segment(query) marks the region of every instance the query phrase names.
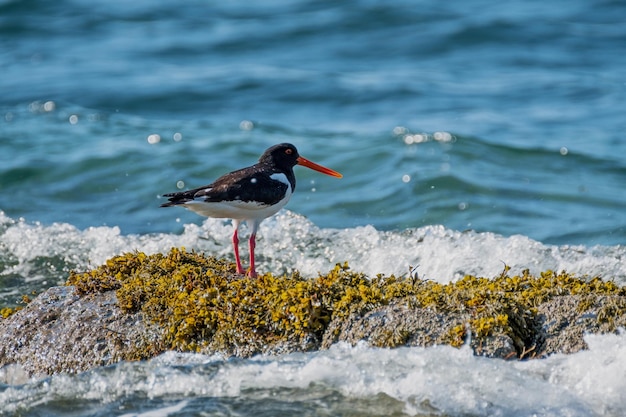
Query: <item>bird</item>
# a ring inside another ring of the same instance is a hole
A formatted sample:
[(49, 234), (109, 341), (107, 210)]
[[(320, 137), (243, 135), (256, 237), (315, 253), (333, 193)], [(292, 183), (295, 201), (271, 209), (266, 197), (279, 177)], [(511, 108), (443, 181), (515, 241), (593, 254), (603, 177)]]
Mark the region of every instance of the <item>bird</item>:
[[(256, 236), (260, 223), (265, 219), (275, 214), (286, 205), (296, 188), (296, 179), (293, 169), (295, 165), (301, 165), (330, 176), (342, 179), (342, 174), (300, 156), (295, 146), (289, 143), (281, 143), (268, 148), (261, 156), (256, 164), (225, 174), (210, 184), (189, 190), (162, 195), (168, 198), (168, 202), (161, 204), (161, 207), (181, 206), (203, 216), (215, 218), (227, 218), (232, 220), (233, 228), (232, 242), (238, 274), (244, 274), (253, 278), (258, 276), (255, 267), (255, 256)], [(249, 270), (245, 272), (239, 254), (239, 227), (242, 222), (246, 222), (250, 230), (249, 245)]]

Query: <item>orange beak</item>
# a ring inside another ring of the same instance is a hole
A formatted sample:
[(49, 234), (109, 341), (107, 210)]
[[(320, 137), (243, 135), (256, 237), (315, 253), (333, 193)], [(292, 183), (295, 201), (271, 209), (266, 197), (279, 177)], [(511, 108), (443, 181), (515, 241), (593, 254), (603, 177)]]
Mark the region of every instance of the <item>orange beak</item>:
[(310, 161), (300, 156), (296, 159), (298, 164), (309, 168), (324, 174), (338, 178), (342, 178), (342, 174), (339, 173), (333, 170), (320, 165)]

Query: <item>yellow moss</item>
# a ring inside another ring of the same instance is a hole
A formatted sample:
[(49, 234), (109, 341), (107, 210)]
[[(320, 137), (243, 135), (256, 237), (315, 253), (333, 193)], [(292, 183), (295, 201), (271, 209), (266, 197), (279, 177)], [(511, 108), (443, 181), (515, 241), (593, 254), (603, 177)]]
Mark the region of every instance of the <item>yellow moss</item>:
[(499, 314), (494, 317), (491, 316), (487, 317), (482, 317), (472, 320), (471, 320), (470, 324), (475, 333), (476, 337), (484, 337), (493, 335), (495, 331), (499, 330), (504, 333), (507, 332), (505, 328), (508, 324), (508, 316), (505, 314)]
[(23, 307), (17, 307), (13, 308), (9, 307), (5, 307), (5, 308), (0, 309), (0, 317), (4, 318), (5, 319), (21, 309)]
[[(4, 318), (5, 319), (9, 317), (15, 313), (23, 309), (23, 306), (18, 306), (14, 307), (6, 307), (0, 308), (0, 317)], [(22, 295), (20, 300), (19, 303), (23, 304), (27, 304), (31, 302), (32, 300), (31, 296), (25, 294), (23, 295)], [(36, 291), (33, 291), (31, 295), (36, 295)]]
[(583, 313), (587, 311), (592, 308), (595, 304), (597, 298), (590, 295), (587, 295), (582, 298), (579, 302), (577, 308), (577, 312), (579, 313)]
[[(535, 307), (557, 295), (626, 294), (625, 288), (597, 278), (576, 277), (570, 274), (547, 271), (535, 277), (526, 270), (521, 275), (509, 276), (507, 267), (500, 276), (491, 279), (469, 276), (453, 283), (443, 284), (432, 281), (423, 281), (412, 277), (378, 276), (370, 278), (361, 273), (351, 271), (347, 264), (338, 264), (326, 274), (313, 278), (303, 278), (297, 273), (277, 277), (269, 273), (253, 278), (237, 276), (235, 264), (182, 249), (173, 248), (168, 254), (147, 255), (137, 252), (114, 257), (98, 268), (84, 273), (71, 272), (68, 282), (81, 294), (115, 290), (121, 308), (127, 312), (140, 312), (166, 329), (166, 345), (179, 350), (198, 350), (208, 345), (213, 349), (231, 350), (246, 347), (253, 350), (269, 344), (291, 341), (305, 341), (309, 336), (321, 337), (332, 318), (346, 318), (353, 313), (362, 314), (394, 300), (402, 300), (409, 306), (470, 315), (469, 329), (474, 337), (486, 337), (498, 332), (509, 334), (516, 343), (522, 343), (526, 334), (519, 333), (511, 323), (529, 323), (536, 313)], [(461, 346), (468, 330), (464, 324), (450, 329), (449, 344)], [(393, 346), (404, 343), (408, 335), (400, 331), (392, 331), (379, 343)], [(609, 321), (612, 314), (620, 314), (620, 305), (603, 312), (602, 320)]]
[(448, 343), (454, 347), (461, 347), (465, 343), (466, 335), (466, 326), (462, 324), (452, 327), (448, 333)]
[(622, 316), (626, 313), (626, 300), (622, 298), (618, 299), (612, 299), (605, 303), (602, 308), (600, 308), (597, 315), (597, 319), (598, 323), (603, 324), (607, 324), (610, 331), (616, 331), (615, 317)]

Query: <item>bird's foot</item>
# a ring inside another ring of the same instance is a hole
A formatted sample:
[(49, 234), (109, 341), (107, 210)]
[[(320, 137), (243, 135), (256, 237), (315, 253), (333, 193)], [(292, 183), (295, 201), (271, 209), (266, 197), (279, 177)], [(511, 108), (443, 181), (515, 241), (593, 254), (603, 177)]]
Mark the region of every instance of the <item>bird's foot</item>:
[(238, 259), (236, 262), (236, 267), (237, 273), (241, 275), (245, 275), (246, 274), (246, 270), (243, 267), (240, 261)]

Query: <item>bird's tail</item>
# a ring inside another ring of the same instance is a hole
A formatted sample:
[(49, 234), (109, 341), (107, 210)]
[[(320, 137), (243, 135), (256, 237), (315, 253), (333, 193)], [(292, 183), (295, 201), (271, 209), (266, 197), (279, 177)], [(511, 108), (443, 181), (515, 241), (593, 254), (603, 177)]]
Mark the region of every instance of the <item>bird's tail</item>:
[(193, 195), (188, 191), (183, 191), (185, 192), (180, 192), (164, 194), (163, 196), (168, 198), (169, 201), (160, 205), (160, 207), (168, 207), (180, 205), (193, 200)]

